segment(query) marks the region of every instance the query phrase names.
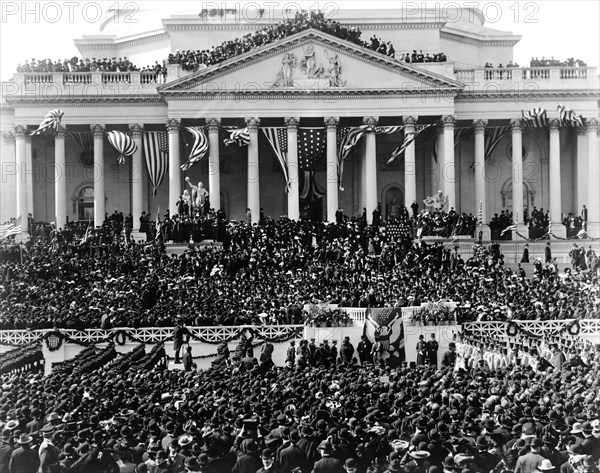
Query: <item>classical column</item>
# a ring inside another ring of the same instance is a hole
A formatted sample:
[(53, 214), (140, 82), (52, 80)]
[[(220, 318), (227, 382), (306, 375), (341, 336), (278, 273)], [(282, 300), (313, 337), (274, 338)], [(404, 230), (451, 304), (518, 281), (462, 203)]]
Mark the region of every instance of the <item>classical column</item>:
[(324, 121), (327, 128), (327, 210), (327, 221), (331, 223), (336, 223), (336, 213), (339, 205), (338, 200), (338, 173), (337, 150), (337, 126), (339, 122), (339, 118), (335, 117), (326, 117)]
[(18, 173), (15, 152), (15, 137), (14, 130), (3, 133), (4, 151), (0, 153), (0, 161), (1, 165), (0, 174), (2, 178), (0, 186), (0, 222), (4, 222), (17, 215), (16, 211), (18, 198), (17, 187), (17, 181)]
[(598, 142), (598, 120), (594, 118), (586, 120), (587, 138), (587, 155), (588, 177), (588, 201), (586, 205), (588, 209), (588, 222), (592, 225), (588, 225), (588, 229), (591, 237), (598, 238), (598, 233), (600, 229), (600, 172)]
[(438, 126), (436, 131), (437, 153), (437, 159), (436, 168), (434, 176), (434, 185), (432, 189), (432, 195), (434, 195), (441, 190), (445, 196), (446, 195), (443, 176), (444, 168), (444, 161), (445, 157), (444, 148), (444, 130), (441, 121)]
[[(550, 179), (549, 192), (550, 204), (549, 202), (550, 217), (553, 224), (553, 231), (555, 232), (562, 226), (561, 211), (561, 180), (560, 157), (560, 123), (558, 119), (551, 119), (549, 125), (549, 159)], [(514, 193), (513, 198), (514, 201)]]
[(33, 189), (33, 179), (32, 146), (32, 137), (28, 132), (25, 136), (25, 147), (26, 163), (24, 173), (26, 181), (27, 203), (27, 213), (33, 216), (34, 214)]
[(17, 177), (17, 194), (16, 217), (22, 219), (22, 225), (24, 225), (28, 218), (27, 211), (27, 188), (26, 184), (27, 180), (26, 167), (26, 152), (25, 139), (27, 132), (26, 128), (20, 125), (15, 127), (16, 155)]
[(588, 174), (587, 151), (587, 130), (585, 126), (577, 127), (577, 150), (576, 179), (576, 205), (575, 209), (577, 214), (580, 214), (584, 204), (588, 207)]
[[(365, 161), (365, 202), (367, 223), (372, 225), (372, 213), (377, 207), (378, 201), (377, 172), (376, 149), (376, 136), (373, 130), (365, 134), (364, 138), (365, 142), (364, 149), (365, 153), (364, 157)], [(378, 122), (378, 117), (364, 117), (363, 122), (365, 125), (376, 126)]]
[(105, 217), (105, 202), (104, 179), (104, 157), (103, 150), (105, 126), (102, 124), (94, 124), (90, 126), (93, 135), (94, 143), (94, 218), (95, 226), (100, 226), (103, 224)]
[(457, 211), (458, 211), (456, 196), (456, 188), (457, 172), (455, 164), (454, 149), (454, 128), (456, 120), (453, 115), (442, 116), (442, 122), (444, 139), (443, 154), (444, 155), (442, 173), (442, 178), (444, 187), (444, 191), (448, 198), (448, 205), (447, 212), (452, 208)]
[(133, 226), (134, 229), (139, 229), (139, 224), (141, 215), (144, 208), (143, 189), (143, 180), (142, 178), (144, 169), (143, 162), (143, 145), (142, 141), (143, 133), (143, 125), (137, 124), (129, 124), (132, 139), (138, 148), (132, 155), (131, 168), (131, 202)]
[(482, 209), (482, 219), (483, 223), (488, 222), (486, 199), (485, 176), (485, 131), (487, 124), (487, 120), (474, 120), (474, 159), (475, 181), (475, 199), (477, 219), (480, 205)]
[(168, 132), (169, 146), (169, 199), (168, 206), (171, 216), (178, 214), (177, 202), (182, 193), (181, 185), (180, 152), (180, 140), (179, 133), (181, 121), (180, 120), (170, 118), (166, 120), (166, 124)]
[[(413, 140), (406, 148), (404, 152), (405, 163), (404, 164), (404, 175), (405, 185), (404, 204), (406, 208), (411, 214), (411, 205), (417, 200), (416, 185), (417, 184), (416, 177), (415, 143), (414, 138)], [(405, 136), (410, 133), (415, 134), (415, 127), (418, 117), (416, 116), (403, 116), (403, 122), (405, 126), (404, 132)]]
[(285, 125), (287, 126), (288, 166), (288, 174), (290, 182), (290, 186), (288, 190), (288, 207), (287, 216), (292, 220), (299, 220), (300, 216), (299, 178), (298, 151), (298, 128), (299, 118), (289, 117), (284, 119)]
[(220, 193), (220, 148), (219, 137), (220, 119), (216, 118), (207, 118), (206, 123), (208, 128), (209, 148), (209, 154), (208, 158), (209, 162), (208, 171), (208, 187), (210, 206), (217, 211), (221, 208)]
[(522, 144), (522, 121), (519, 119), (511, 120), (512, 152), (512, 200), (513, 222), (518, 225), (524, 224), (524, 210), (523, 206), (524, 194)]
[(67, 205), (66, 190), (66, 184), (67, 178), (65, 156), (65, 127), (59, 126), (54, 137), (55, 143), (55, 154), (54, 158), (55, 176), (55, 221), (57, 229), (64, 229), (66, 224)]
[(258, 223), (260, 219), (260, 193), (259, 170), (258, 137), (258, 127), (260, 124), (260, 119), (255, 117), (250, 118), (246, 118), (246, 124), (248, 128), (250, 137), (250, 142), (248, 146), (247, 179), (247, 206), (250, 210), (251, 214), (252, 223)]

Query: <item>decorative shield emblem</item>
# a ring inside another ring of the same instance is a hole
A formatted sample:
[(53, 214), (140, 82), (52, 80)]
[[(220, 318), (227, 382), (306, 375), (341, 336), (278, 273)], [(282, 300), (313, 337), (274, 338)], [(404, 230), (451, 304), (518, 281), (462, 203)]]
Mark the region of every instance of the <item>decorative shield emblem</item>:
[(59, 349), (61, 347), (62, 343), (62, 338), (60, 334), (54, 333), (50, 333), (46, 339), (46, 344), (49, 350), (51, 351), (55, 351)]

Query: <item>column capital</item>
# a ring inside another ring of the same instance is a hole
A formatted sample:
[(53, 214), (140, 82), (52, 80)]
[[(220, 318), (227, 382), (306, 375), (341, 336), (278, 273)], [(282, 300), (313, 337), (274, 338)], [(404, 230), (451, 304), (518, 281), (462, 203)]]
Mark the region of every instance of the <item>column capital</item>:
[(416, 124), (418, 120), (418, 116), (404, 116), (402, 117), (404, 125), (412, 126), (416, 125)]
[(584, 124), (584, 126), (580, 126), (576, 127), (577, 135), (580, 136), (585, 136), (587, 133), (587, 128)]
[(58, 126), (54, 134), (54, 137), (57, 138), (64, 138), (66, 134), (66, 127), (62, 125), (58, 125)]
[(586, 129), (588, 132), (592, 131), (598, 131), (599, 122), (598, 119), (594, 118), (590, 118), (585, 120), (586, 122)]
[(14, 129), (14, 133), (16, 138), (24, 138), (27, 133), (27, 128), (21, 125), (17, 125)]
[(378, 124), (379, 118), (380, 117), (370, 116), (365, 116), (367, 117), (363, 117), (363, 123), (364, 125), (375, 126)]
[(335, 129), (336, 129), (339, 123), (339, 117), (324, 117), (324, 122), (328, 130)]
[(560, 129), (560, 121), (558, 118), (554, 118), (549, 120), (548, 124), (550, 132), (557, 131)]
[(446, 115), (441, 117), (441, 123), (443, 128), (454, 128), (454, 127), (456, 123), (456, 117), (453, 115)]
[(211, 118), (206, 118), (206, 125), (208, 129), (209, 132), (214, 132), (219, 130), (221, 124), (221, 120), (220, 118), (210, 117)]
[(479, 119), (475, 120), (473, 120), (473, 124), (475, 132), (478, 133), (484, 133), (487, 126), (488, 122), (487, 120)]
[(94, 137), (94, 138), (99, 137), (104, 137), (105, 125), (101, 124), (92, 124), (91, 123), (90, 128)]
[(523, 120), (521, 119), (511, 119), (510, 123), (511, 127), (511, 132), (514, 133), (518, 132), (522, 132), (523, 126)]
[(8, 132), (4, 132), (3, 135), (4, 142), (8, 144), (15, 143), (16, 139), (15, 137), (15, 133), (12, 131), (6, 131)]
[(300, 118), (298, 117), (285, 117), (284, 120), (285, 125), (287, 126), (288, 130), (293, 129), (293, 130), (297, 130), (299, 124)]
[(181, 120), (173, 118), (169, 118), (165, 121), (167, 129), (169, 133), (178, 133), (180, 129), (181, 125)]
[(257, 130), (260, 125), (260, 118), (256, 117), (249, 117), (245, 119), (246, 126), (247, 126), (249, 130)]
[(136, 123), (132, 124), (129, 124), (129, 128), (131, 133), (132, 138), (138, 137), (138, 138), (142, 136), (143, 132), (143, 125), (142, 125)]

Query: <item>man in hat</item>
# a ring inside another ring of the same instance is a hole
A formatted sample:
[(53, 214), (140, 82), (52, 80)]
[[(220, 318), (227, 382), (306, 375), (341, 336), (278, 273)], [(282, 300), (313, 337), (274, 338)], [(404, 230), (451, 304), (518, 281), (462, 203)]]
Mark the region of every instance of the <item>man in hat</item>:
[(264, 448), (261, 455), (262, 467), (255, 473), (282, 473), (282, 469), (276, 464), (273, 452), (268, 448)]
[(175, 359), (174, 363), (177, 364), (181, 363), (180, 359), (181, 353), (181, 349), (184, 343), (184, 337), (187, 335), (189, 338), (189, 333), (188, 329), (184, 326), (182, 318), (178, 318), (176, 324), (174, 328), (173, 339), (174, 337), (173, 345), (175, 353)]
[(552, 473), (555, 471), (555, 467), (552, 464), (550, 460), (546, 459), (544, 459), (538, 467), (537, 469), (539, 472), (546, 473)]
[(531, 442), (530, 446), (530, 450), (527, 454), (519, 456), (515, 469), (515, 473), (536, 473), (544, 458), (540, 453), (540, 450), (544, 443), (538, 438), (534, 438)]
[(60, 471), (59, 458), (59, 449), (52, 443), (52, 437), (55, 431), (55, 427), (51, 425), (46, 425), (40, 431), (43, 436), (43, 440), (39, 448), (38, 453), (40, 461), (40, 473), (57, 473)]
[(198, 460), (195, 457), (191, 456), (185, 459), (185, 469), (186, 473), (201, 473), (204, 471)]
[(323, 440), (318, 447), (318, 451), (322, 458), (314, 463), (312, 473), (344, 473), (344, 467), (342, 462), (332, 456), (333, 448), (331, 442), (327, 440)]
[(361, 365), (364, 365), (365, 362), (371, 361), (371, 356), (372, 344), (365, 335), (361, 335), (361, 340), (357, 346), (357, 350), (359, 358)]
[(427, 350), (429, 359), (431, 366), (437, 367), (437, 361), (439, 345), (436, 339), (435, 338), (435, 334), (431, 334), (431, 339), (427, 344)]
[(278, 452), (278, 462), (285, 471), (291, 471), (297, 468), (304, 469), (306, 462), (306, 454), (304, 450), (300, 449), (297, 445), (300, 439), (300, 435), (297, 429), (290, 432), (290, 445), (284, 448)]
[(422, 335), (419, 335), (419, 340), (416, 346), (417, 356), (417, 365), (423, 365), (425, 364), (425, 360), (427, 357), (427, 348), (428, 350), (427, 343), (424, 339), (424, 335), (420, 334)]
[(343, 362), (347, 364), (351, 364), (355, 349), (350, 341), (350, 336), (345, 336), (344, 340), (340, 349), (340, 356)]
[(444, 353), (442, 360), (442, 367), (446, 368), (447, 367), (454, 367), (456, 360), (457, 356), (456, 351), (456, 345), (454, 342), (450, 342), (448, 346), (449, 346), (449, 350), (448, 351)]
[(11, 473), (36, 473), (40, 465), (40, 459), (37, 453), (31, 449), (31, 443), (33, 439), (30, 435), (25, 434), (21, 434), (17, 442), (18, 447), (11, 453), (8, 471)]
[(13, 451), (13, 447), (11, 439), (12, 431), (8, 429), (4, 428), (2, 431), (0, 443), (0, 471), (7, 471), (9, 462)]

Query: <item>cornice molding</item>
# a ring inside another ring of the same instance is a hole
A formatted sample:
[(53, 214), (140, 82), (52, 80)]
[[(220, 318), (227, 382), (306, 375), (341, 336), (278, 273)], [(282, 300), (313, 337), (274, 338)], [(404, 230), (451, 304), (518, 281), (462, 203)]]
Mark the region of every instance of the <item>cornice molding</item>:
[(481, 47), (498, 47), (515, 46), (520, 40), (520, 38), (512, 40), (483, 39), (471, 38), (466, 36), (462, 36), (455, 33), (440, 31), (440, 39), (444, 39), (465, 44), (475, 45)]

